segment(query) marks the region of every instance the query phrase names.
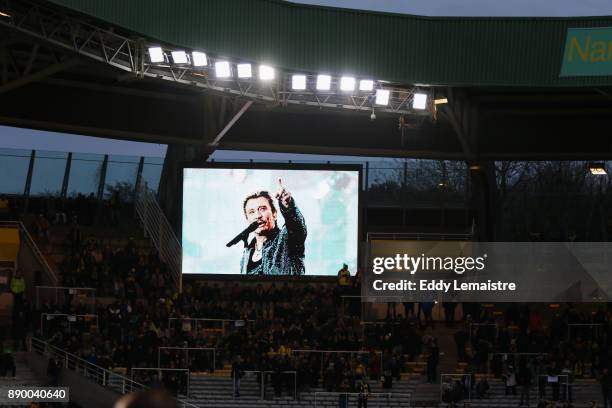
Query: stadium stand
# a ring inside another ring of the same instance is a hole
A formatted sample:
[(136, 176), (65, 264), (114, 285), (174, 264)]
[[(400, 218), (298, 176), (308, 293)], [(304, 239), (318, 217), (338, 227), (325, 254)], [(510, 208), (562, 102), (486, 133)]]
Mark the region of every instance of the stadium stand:
[[(470, 401), (471, 406), (517, 407), (527, 371), (531, 374), (527, 392), (532, 403), (547, 398), (562, 400), (588, 401), (600, 399), (598, 380), (610, 359), (609, 334), (610, 327), (609, 312), (601, 307), (595, 310), (573, 306), (552, 305), (548, 307), (463, 304), (447, 324), (436, 323), (433, 327), (422, 315), (423, 305), (404, 304), (404, 313), (390, 311), (402, 306), (380, 305), (382, 315), (386, 306), (387, 317), (370, 326), (362, 324), (360, 308), (342, 306), (342, 297), (359, 294), (359, 283), (352, 277), (349, 285), (334, 283), (247, 283), (194, 281), (186, 284), (180, 295), (168, 287), (164, 268), (145, 238), (105, 233), (106, 228), (50, 221), (47, 234), (35, 234), (59, 267), (63, 286), (87, 286), (97, 289), (93, 312), (86, 293), (70, 294), (67, 288), (60, 304), (46, 300), (37, 307), (26, 299), (14, 309), (13, 341), (18, 350), (30, 335), (37, 342), (75, 356), (117, 375), (106, 380), (109, 387), (123, 390), (123, 376), (150, 387), (161, 382), (178, 397), (201, 406), (269, 406), (273, 403), (307, 406), (337, 405), (340, 393), (347, 392), (348, 401), (359, 399), (358, 382), (365, 377), (370, 385), (371, 402), (377, 406), (401, 406), (408, 399), (413, 405), (430, 403), (438, 398), (444, 403)], [(178, 370), (159, 379), (156, 369), (133, 377), (136, 368), (161, 367)], [(430, 360), (437, 342), (448, 355), (442, 368)], [(435, 384), (424, 383), (430, 368), (445, 376), (434, 374)], [(489, 388), (482, 390), (482, 380), (486, 379)], [(241, 378), (239, 390), (232, 378)], [(17, 330), (20, 321), (27, 325)], [(315, 350), (339, 351), (319, 353)], [(74, 316), (72, 321), (62, 315)]]

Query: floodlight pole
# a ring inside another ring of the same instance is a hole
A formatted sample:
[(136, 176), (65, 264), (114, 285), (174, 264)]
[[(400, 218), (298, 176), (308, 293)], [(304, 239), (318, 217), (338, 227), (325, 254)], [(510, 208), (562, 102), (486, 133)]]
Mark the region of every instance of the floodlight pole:
[(249, 108), (253, 103), (253, 101), (249, 100), (242, 107), (227, 124), (209, 145), (209, 146), (213, 147), (217, 147), (222, 139), (225, 135), (238, 120)]

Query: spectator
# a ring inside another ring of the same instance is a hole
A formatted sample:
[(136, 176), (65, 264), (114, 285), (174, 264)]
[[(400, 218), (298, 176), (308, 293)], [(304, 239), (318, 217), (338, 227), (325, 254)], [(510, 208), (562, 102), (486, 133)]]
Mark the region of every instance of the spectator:
[(52, 357), (48, 360), (47, 372), (47, 376), (49, 381), (49, 386), (55, 387), (59, 385), (60, 367), (56, 360)]
[(476, 385), (476, 396), (479, 400), (480, 399), (486, 398), (487, 393), (490, 388), (488, 381), (486, 377), (482, 377), (478, 382)]
[(338, 285), (342, 287), (347, 287), (349, 286), (351, 282), (350, 278), (351, 278), (350, 272), (347, 264), (343, 264), (342, 268), (338, 271), (337, 278), (338, 276)]
[(514, 367), (512, 366), (508, 366), (507, 370), (503, 377), (504, 377), (505, 389), (505, 395), (509, 395), (511, 393), (512, 395), (516, 395), (516, 386), (517, 384), (516, 375), (514, 371)]
[(15, 377), (16, 375), (16, 367), (15, 362), (13, 356), (9, 351), (5, 349), (0, 356), (0, 377), (8, 376)]
[(454, 338), (457, 352), (458, 362), (466, 362), (466, 346), (468, 338), (467, 333), (463, 327), (454, 334)]
[(530, 391), (532, 383), (532, 375), (530, 367), (526, 366), (519, 370), (519, 381), (521, 388), (520, 403), (520, 407), (525, 402), (528, 407), (530, 404)]
[(10, 207), (9, 200), (4, 195), (0, 195), (0, 220), (8, 220), (10, 217)]
[(242, 365), (241, 357), (237, 356), (234, 361), (232, 365), (232, 369), (231, 374), (233, 381), (234, 393), (234, 397), (236, 398), (240, 397), (240, 385), (241, 379), (244, 375), (244, 371)]
[(612, 407), (612, 374), (608, 368), (604, 368), (603, 372), (600, 378), (600, 382), (601, 386), (602, 396), (604, 403), (604, 408)]
[(23, 303), (23, 298), (26, 287), (25, 279), (23, 277), (20, 269), (16, 269), (11, 279), (10, 284), (10, 289), (14, 299), (14, 303), (15, 307), (20, 307)]
[(343, 380), (340, 386), (339, 390), (339, 394), (338, 407), (341, 408), (348, 408), (348, 395), (349, 389), (348, 384), (346, 380)]
[(432, 337), (431, 345), (431, 349), (429, 355), (427, 359), (427, 382), (432, 384), (436, 383), (437, 371), (437, 367), (439, 360), (439, 350), (436, 339)]
[(367, 408), (369, 395), (370, 395), (370, 387), (367, 381), (364, 377), (363, 377), (359, 380), (357, 390), (358, 388), (358, 408)]

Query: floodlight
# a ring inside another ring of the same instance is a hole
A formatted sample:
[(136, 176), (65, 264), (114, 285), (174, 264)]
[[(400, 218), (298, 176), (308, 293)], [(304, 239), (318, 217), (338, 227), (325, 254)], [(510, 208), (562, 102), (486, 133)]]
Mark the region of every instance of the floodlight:
[(355, 87), (355, 78), (351, 77), (342, 77), (340, 81), (340, 89), (343, 91), (354, 91)]
[(413, 109), (423, 110), (426, 109), (427, 103), (427, 94), (421, 93), (415, 93), (413, 99), (413, 103), (412, 105)]
[(273, 80), (275, 75), (274, 69), (272, 67), (265, 65), (260, 65), (259, 70), (259, 76), (261, 80)]
[(292, 78), (292, 89), (295, 90), (305, 90), (306, 88), (306, 76), (304, 75), (293, 75)]
[(375, 104), (380, 105), (384, 105), (384, 106), (388, 105), (390, 96), (390, 91), (386, 89), (377, 89), (376, 92), (375, 100)]
[(187, 55), (185, 51), (172, 51), (171, 53), (173, 62), (176, 64), (185, 64), (189, 63), (189, 61)]
[(165, 61), (164, 54), (164, 53), (161, 47), (152, 47), (147, 51), (149, 51), (149, 55), (151, 63), (160, 63)]
[(244, 63), (240, 64), (237, 64), (237, 69), (238, 77), (241, 78), (251, 78), (252, 76), (252, 71), (251, 64), (249, 63)]
[(220, 78), (227, 78), (231, 76), (231, 74), (230, 65), (228, 61), (219, 61), (215, 62), (215, 72), (217, 77)]
[(331, 76), (327, 75), (318, 75), (317, 77), (317, 81), (316, 86), (317, 90), (323, 91), (330, 90), (331, 84)]
[(208, 62), (206, 53), (200, 52), (194, 51), (196, 52), (192, 52), (192, 59), (193, 65), (197, 67), (202, 66), (207, 66)]
[(588, 164), (589, 171), (594, 175), (606, 175), (607, 173), (604, 162), (592, 162)]
[(374, 83), (373, 80), (360, 80), (359, 89), (361, 91), (372, 91)]

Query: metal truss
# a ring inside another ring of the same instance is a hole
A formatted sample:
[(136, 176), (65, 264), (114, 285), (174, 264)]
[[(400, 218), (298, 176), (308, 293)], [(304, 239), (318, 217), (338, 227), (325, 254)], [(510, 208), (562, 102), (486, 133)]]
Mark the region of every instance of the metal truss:
[[(194, 67), (190, 64), (172, 64), (168, 62), (157, 64), (150, 63), (147, 53), (148, 47), (158, 43), (142, 38), (131, 38), (121, 34), (118, 27), (103, 28), (86, 21), (82, 18), (69, 15), (51, 6), (28, 0), (0, 0), (0, 27), (5, 27), (65, 50), (125, 71), (127, 76), (166, 81), (227, 96), (237, 97), (260, 103), (282, 106), (297, 105), (328, 109), (355, 111), (377, 112), (424, 117), (433, 116), (435, 109), (430, 99), (426, 110), (412, 110), (412, 102), (417, 87), (404, 88), (396, 87), (375, 80), (374, 91), (364, 92), (358, 91), (342, 93), (334, 83), (340, 79), (332, 76), (332, 91), (295, 91), (291, 89), (291, 77), (295, 72), (277, 69), (277, 75), (273, 81), (261, 81), (257, 79), (217, 79), (212, 68), (216, 58), (208, 54), (208, 65), (204, 67)], [(375, 89), (386, 89), (390, 91), (389, 104), (385, 106), (374, 105)], [(307, 83), (314, 84), (316, 73), (307, 74)], [(178, 49), (168, 46), (163, 46), (166, 52)]]

